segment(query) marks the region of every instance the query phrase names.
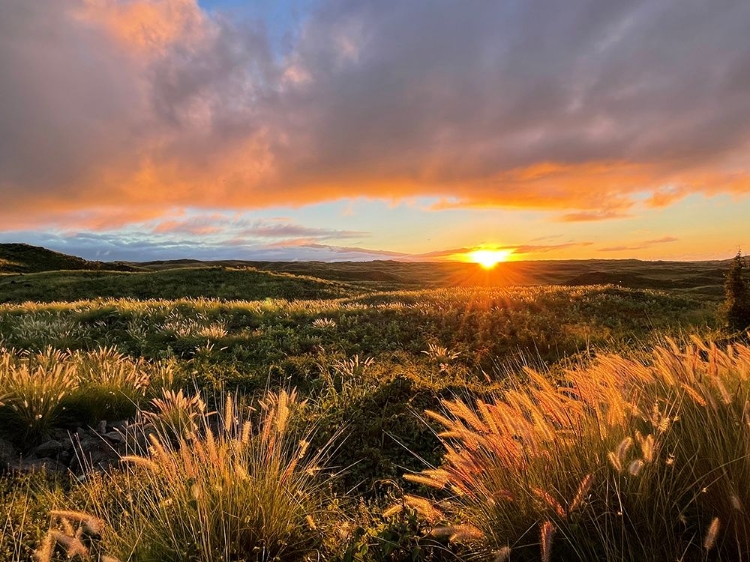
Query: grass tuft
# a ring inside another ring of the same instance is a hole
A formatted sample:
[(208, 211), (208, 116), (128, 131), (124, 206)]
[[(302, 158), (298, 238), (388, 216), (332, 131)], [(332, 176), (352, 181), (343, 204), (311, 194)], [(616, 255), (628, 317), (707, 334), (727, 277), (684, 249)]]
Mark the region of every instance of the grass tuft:
[[(750, 550), (750, 525), (743, 510), (750, 498), (750, 346), (737, 344), (723, 348), (695, 339), (683, 349), (672, 341), (655, 349), (647, 362), (607, 354), (585, 368), (570, 370), (553, 383), (542, 373), (526, 371), (531, 384), (519, 385), (492, 401), (443, 400), (444, 413), (428, 412), (428, 416), (444, 428), (439, 435), (445, 449), (442, 467), (406, 477), (411, 481), (450, 492), (452, 497), (440, 503), (450, 517), (480, 530), (486, 552), (498, 552), (509, 544), (520, 557), (533, 557), (534, 548), (543, 561), (558, 558), (638, 560), (701, 560), (707, 551), (715, 551), (720, 559), (739, 559)], [(528, 541), (528, 529), (538, 527), (541, 542)]]
[[(283, 391), (268, 394), (258, 405), (259, 410), (253, 424), (231, 396), (226, 397), (223, 417), (202, 411), (189, 418), (195, 426), (191, 432), (178, 433), (169, 423), (153, 425), (147, 453), (123, 457), (124, 469), (121, 474), (105, 475), (91, 487), (90, 496), (94, 510), (111, 531), (103, 539), (107, 551), (125, 559), (144, 561), (193, 560), (206, 562), (244, 560), (300, 560), (320, 546), (320, 527), (326, 521), (321, 473), (326, 450), (310, 453), (307, 439), (299, 438), (290, 425), (290, 418), (301, 405), (296, 393)], [(185, 418), (180, 417), (179, 427), (185, 428)]]

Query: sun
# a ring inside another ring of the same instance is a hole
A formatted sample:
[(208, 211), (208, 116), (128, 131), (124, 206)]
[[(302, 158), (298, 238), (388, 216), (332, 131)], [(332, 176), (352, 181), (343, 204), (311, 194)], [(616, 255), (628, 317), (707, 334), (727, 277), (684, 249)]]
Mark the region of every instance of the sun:
[(482, 249), (473, 251), (467, 254), (470, 261), (478, 264), (482, 267), (489, 270), (495, 267), (499, 263), (507, 261), (513, 251), (507, 249), (495, 250)]

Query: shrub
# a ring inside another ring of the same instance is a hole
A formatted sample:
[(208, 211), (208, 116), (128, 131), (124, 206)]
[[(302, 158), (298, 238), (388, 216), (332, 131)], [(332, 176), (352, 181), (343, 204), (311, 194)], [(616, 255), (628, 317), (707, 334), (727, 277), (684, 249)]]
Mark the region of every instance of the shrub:
[(739, 251), (732, 262), (730, 269), (726, 275), (725, 286), (725, 301), (723, 307), (723, 311), (727, 325), (730, 329), (739, 331), (750, 327), (750, 290), (743, 275), (744, 265), (744, 259)]
[(18, 442), (28, 445), (36, 443), (48, 435), (62, 409), (62, 401), (77, 386), (74, 365), (64, 362), (65, 354), (49, 349), (36, 354), (20, 354), (3, 350), (0, 354), (0, 419), (4, 430)]
[(299, 404), (294, 392), (281, 391), (261, 401), (257, 425), (237, 414), (234, 401), (228, 396), (220, 425), (204, 412), (195, 418), (198, 430), (175, 440), (173, 431), (158, 431), (149, 435), (148, 454), (124, 456), (125, 469), (121, 475), (102, 476), (99, 484), (90, 486), (93, 511), (112, 529), (102, 538), (106, 551), (125, 559), (159, 562), (174, 560), (225, 561), (299, 560), (318, 546), (324, 496), (319, 475), (325, 451), (309, 455), (307, 439), (296, 440), (289, 424), (291, 414)]
[(205, 413), (206, 407), (199, 393), (191, 397), (186, 397), (181, 389), (176, 392), (169, 389), (163, 389), (161, 396), (151, 400), (154, 412), (143, 412), (144, 417), (148, 421), (158, 434), (168, 438), (172, 441), (177, 441), (181, 438), (186, 438), (198, 429), (196, 420)]
[(46, 523), (44, 519), (47, 506), (41, 506), (35, 492), (44, 476), (39, 474), (31, 475), (15, 475), (11, 477), (7, 475), (0, 475), (0, 560), (16, 562), (29, 560), (35, 544), (39, 542), (42, 532), (38, 527)]
[(151, 379), (150, 366), (142, 359), (134, 360), (111, 347), (104, 347), (93, 351), (83, 352), (78, 351), (70, 355), (69, 361), (75, 365), (78, 379), (77, 389), (66, 399), (66, 406), (73, 421), (94, 424), (102, 420), (118, 420), (134, 416), (138, 405), (145, 395)]
[(408, 480), (450, 492), (451, 497), (436, 508), (461, 522), (432, 532), (475, 543), (479, 551), (498, 558), (512, 548), (512, 559), (702, 560), (710, 553), (722, 559), (737, 560), (750, 551), (750, 531), (746, 511), (750, 505), (750, 346), (736, 345), (723, 350), (696, 340), (684, 352), (673, 344), (655, 349), (647, 365), (615, 355), (603, 356), (590, 368), (572, 371), (554, 385), (541, 373), (528, 370), (529, 386), (519, 386), (490, 402), (443, 401), (445, 413), (427, 412), (445, 430), (439, 434), (446, 451), (441, 467), (406, 476)]

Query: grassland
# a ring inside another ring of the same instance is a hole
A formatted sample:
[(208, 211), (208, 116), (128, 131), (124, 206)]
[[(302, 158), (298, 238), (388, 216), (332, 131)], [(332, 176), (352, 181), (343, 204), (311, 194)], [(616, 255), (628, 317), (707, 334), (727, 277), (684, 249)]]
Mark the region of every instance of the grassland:
[(22, 275), (0, 276), (0, 302), (46, 302), (83, 300), (92, 297), (104, 298), (167, 299), (198, 297), (248, 300), (270, 298), (308, 299), (315, 298), (334, 298), (358, 292), (362, 289), (344, 283), (295, 275), (262, 271), (251, 268), (199, 267), (172, 270), (128, 272), (94, 271), (48, 271)]
[[(33, 460), (49, 438), (124, 419), (119, 463), (107, 470), (96, 469), (85, 446), (77, 450), (81, 461), (48, 473), (9, 471), (0, 478), (0, 559), (79, 560), (336, 560), (736, 560), (750, 553), (750, 443), (746, 438), (750, 397), (750, 352), (739, 335), (722, 332), (716, 313), (721, 264), (644, 264), (640, 262), (584, 262), (509, 264), (504, 272), (486, 273), (462, 264), (209, 264), (181, 263), (126, 264), (132, 271), (48, 271), (0, 276), (0, 443)], [(530, 285), (510, 285), (518, 277)]]
[(582, 260), (506, 262), (488, 272), (474, 264), (451, 262), (405, 262), (387, 261), (334, 263), (308, 262), (197, 261), (187, 260), (135, 263), (116, 262), (112, 263), (92, 262), (21, 244), (0, 244), (0, 302), (75, 300), (95, 298), (162, 298), (201, 297), (240, 300), (267, 298), (309, 299), (360, 294), (373, 291), (415, 290), (429, 288), (538, 286), (543, 285), (580, 286), (609, 284), (624, 288), (678, 291), (714, 300), (722, 298), (724, 275), (729, 266), (729, 260), (700, 262), (646, 262), (635, 260)]

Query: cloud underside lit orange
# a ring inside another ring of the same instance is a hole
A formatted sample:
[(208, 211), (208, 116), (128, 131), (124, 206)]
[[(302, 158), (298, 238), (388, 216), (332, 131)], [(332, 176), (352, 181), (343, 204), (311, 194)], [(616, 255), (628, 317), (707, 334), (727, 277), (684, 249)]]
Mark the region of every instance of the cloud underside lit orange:
[(439, 198), (431, 208), (436, 211), (454, 208), (480, 208), (495, 207), (552, 211), (557, 221), (571, 222), (616, 219), (630, 216), (639, 196), (644, 206), (656, 207), (669, 205), (692, 193), (745, 195), (750, 192), (750, 174), (742, 172), (725, 173), (697, 170), (674, 172), (655, 165), (637, 165), (624, 162), (612, 162), (569, 165), (546, 163), (499, 173), (482, 180), (468, 178), (449, 182), (415, 169), (411, 178), (393, 177), (366, 168), (345, 174), (333, 169), (326, 177), (305, 176), (303, 172), (286, 172), (269, 165), (260, 170), (242, 163), (248, 156), (239, 150), (234, 156), (237, 166), (225, 155), (207, 168), (174, 162), (159, 166), (150, 161), (133, 174), (132, 168), (88, 171), (90, 185), (69, 186), (40, 196), (32, 190), (27, 197), (21, 192), (14, 194), (12, 208), (0, 209), (5, 229), (30, 227), (58, 222), (79, 228), (106, 229), (160, 217), (173, 208), (186, 207), (253, 209), (276, 206), (300, 206), (350, 197), (379, 198), (393, 201), (421, 196)]
[[(593, 24), (589, 0), (571, 0), (564, 23), (545, 30), (560, 48), (551, 50), (531, 41), (517, 45), (502, 43), (518, 23), (489, 4), (464, 9), (456, 37), (445, 33), (447, 22), (455, 22), (455, 7), (439, 6), (426, 13), (406, 4), (395, 11), (352, 1), (334, 18), (323, 6), (308, 17), (289, 53), (275, 54), (261, 25), (241, 25), (203, 10), (195, 0), (39, 0), (32, 3), (13, 1), (0, 8), (0, 49), (15, 53), (12, 65), (0, 66), (0, 120), (7, 143), (0, 152), (0, 194), (13, 204), (0, 206), (0, 228), (7, 230), (46, 226), (101, 230), (164, 217), (180, 208), (254, 209), (279, 206), (299, 206), (354, 197), (396, 200), (417, 197), (433, 198), (432, 210), (497, 207), (548, 211), (560, 222), (605, 221), (631, 217), (644, 207), (666, 207), (691, 194), (750, 194), (750, 125), (731, 117), (749, 113), (745, 82), (744, 30), (730, 25), (746, 15), (721, 12), (709, 21), (699, 8), (673, 41), (680, 40), (680, 54), (641, 52), (642, 38), (665, 35), (680, 4), (666, 0), (661, 9), (604, 6)], [(723, 40), (709, 45), (690, 30), (714, 33)], [(612, 40), (612, 29), (627, 21), (630, 35)], [(418, 29), (417, 48), (402, 29)], [(452, 65), (446, 67), (434, 53), (450, 53)], [(719, 60), (723, 75), (711, 78)], [(53, 24), (56, 33), (35, 33)]]

